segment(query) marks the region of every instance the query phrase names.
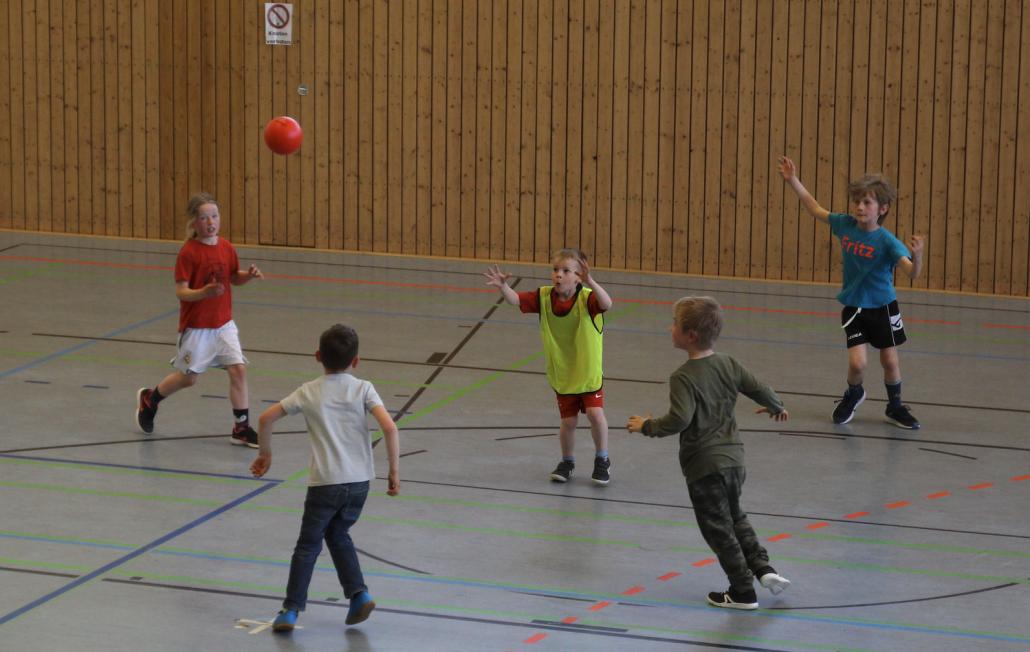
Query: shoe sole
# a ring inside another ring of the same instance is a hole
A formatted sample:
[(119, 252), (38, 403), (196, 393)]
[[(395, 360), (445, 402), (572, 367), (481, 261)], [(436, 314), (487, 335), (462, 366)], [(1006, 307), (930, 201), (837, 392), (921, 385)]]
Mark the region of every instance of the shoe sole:
[(272, 625), (272, 631), (281, 633), (294, 631), (295, 625), (291, 624), (281, 624), (279, 625)]
[(833, 419), (834, 423), (838, 425), (843, 425), (848, 423), (852, 420), (856, 413), (859, 406), (863, 403), (867, 396), (863, 395), (861, 399), (856, 403), (850, 414), (847, 418), (842, 421), (838, 421), (835, 419)]
[(139, 419), (140, 404), (141, 404), (143, 395), (147, 390), (147, 388), (140, 388), (137, 392), (137, 396), (136, 409), (133, 416), (136, 427), (145, 434), (152, 434), (153, 430), (153, 426), (149, 431), (144, 428)]
[(756, 610), (759, 606), (757, 602), (753, 603), (739, 603), (733, 602), (729, 603), (713, 601), (711, 598), (705, 598), (709, 605), (721, 608), (735, 609), (740, 610)]
[(564, 483), (568, 482), (569, 478), (564, 477), (557, 474), (550, 474), (550, 479), (555, 482)]
[(592, 482), (598, 485), (605, 486), (609, 484), (610, 480), (603, 480), (595, 478), (591, 478)]
[(238, 439), (230, 435), (230, 440), (231, 444), (241, 446), (246, 446), (251, 448), (258, 449), (259, 445), (256, 443), (252, 443), (247, 441), (243, 439)]
[(348, 625), (358, 624), (367, 620), (376, 606), (375, 601), (370, 601), (362, 606), (357, 614), (351, 618), (350, 616), (344, 621)]
[(915, 430), (920, 428), (920, 424), (911, 425), (907, 425), (889, 416), (885, 416), (885, 422), (890, 423), (900, 428), (910, 430)]
[(779, 577), (776, 579), (772, 579), (765, 581), (759, 580), (761, 585), (770, 591), (772, 594), (777, 595), (786, 590), (791, 584), (791, 582), (785, 578)]

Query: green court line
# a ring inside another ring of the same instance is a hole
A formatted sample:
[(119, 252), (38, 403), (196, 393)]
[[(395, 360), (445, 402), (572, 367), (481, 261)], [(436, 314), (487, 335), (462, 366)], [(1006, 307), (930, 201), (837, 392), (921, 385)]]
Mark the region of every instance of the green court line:
[(0, 481), (0, 487), (41, 491), (47, 491), (83, 495), (106, 497), (125, 498), (137, 500), (203, 506), (221, 506), (226, 501), (219, 501), (204, 499), (196, 499), (163, 495), (147, 494), (128, 492), (90, 489), (75, 487), (66, 487), (36, 483)]
[(1030, 558), (1030, 551), (988, 549), (929, 543), (912, 543), (893, 540), (875, 539), (862, 537), (844, 536), (800, 532), (792, 535), (793, 537), (823, 541), (832, 541), (870, 545), (899, 547), (909, 549), (960, 554), (966, 554), (986, 556)]
[(402, 525), (442, 530), (458, 531), (468, 533), (485, 534), (504, 537), (571, 543), (581, 543), (595, 545), (617, 546), (631, 548), (640, 548), (641, 544), (631, 541), (542, 533), (499, 528), (468, 526), (464, 525), (443, 523), (436, 521), (397, 518), (362, 514), (362, 520), (393, 525)]
[[(50, 468), (75, 469), (103, 474), (124, 475), (185, 480), (192, 482), (200, 481), (217, 484), (235, 485), (244, 484), (249, 486), (253, 484), (254, 480), (243, 478), (229, 478), (213, 476), (201, 473), (179, 472), (170, 472), (147, 469), (136, 469), (107, 466), (92, 465), (88, 462), (71, 462), (34, 460), (10, 457), (0, 457), (0, 463), (9, 464)], [(71, 490), (71, 488), (58, 485), (41, 485), (54, 490)]]

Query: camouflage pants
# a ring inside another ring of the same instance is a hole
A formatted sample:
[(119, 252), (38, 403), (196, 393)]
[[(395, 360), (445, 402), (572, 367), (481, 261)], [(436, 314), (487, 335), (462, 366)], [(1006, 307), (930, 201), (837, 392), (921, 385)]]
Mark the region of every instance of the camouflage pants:
[(730, 581), (730, 587), (736, 591), (753, 591), (753, 577), (769, 567), (768, 553), (761, 545), (740, 504), (741, 489), (745, 479), (745, 468), (739, 467), (723, 469), (688, 484), (688, 490), (702, 536), (716, 555), (720, 564)]

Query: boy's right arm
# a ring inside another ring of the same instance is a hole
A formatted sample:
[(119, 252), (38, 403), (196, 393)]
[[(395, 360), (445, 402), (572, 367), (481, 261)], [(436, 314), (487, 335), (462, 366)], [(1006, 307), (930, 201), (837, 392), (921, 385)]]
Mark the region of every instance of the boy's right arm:
[(502, 272), (498, 266), (494, 265), (482, 274), (487, 278), (486, 284), (498, 288), (507, 303), (516, 306), (520, 305), (518, 294), (506, 283), (512, 275)]
[(250, 470), (255, 477), (262, 477), (270, 467), (272, 458), (271, 439), (273, 424), (287, 415), (280, 402), (276, 403), (264, 411), (259, 418), (259, 429), (258, 434), (259, 454), (252, 464)]
[(221, 283), (211, 282), (200, 288), (194, 289), (190, 289), (188, 281), (180, 281), (176, 283), (176, 296), (180, 301), (193, 302), (220, 295), (224, 293), (224, 287)]
[(396, 496), (400, 491), (399, 468), (399, 441), (398, 428), (384, 406), (378, 405), (373, 407), (371, 412), (378, 424), (386, 442), (389, 467), (387, 495)]
[(785, 181), (788, 183), (798, 196), (802, 204), (808, 213), (817, 219), (825, 223), (829, 223), (828, 217), (830, 213), (818, 203), (801, 183), (796, 174), (797, 171), (794, 162), (789, 158), (785, 156), (780, 156), (778, 160), (778, 168)]

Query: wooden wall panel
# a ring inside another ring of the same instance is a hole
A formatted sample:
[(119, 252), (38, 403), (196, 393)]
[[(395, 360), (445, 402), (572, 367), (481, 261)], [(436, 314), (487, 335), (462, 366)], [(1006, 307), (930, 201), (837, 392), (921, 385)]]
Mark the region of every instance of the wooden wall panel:
[[(841, 260), (829, 231), (803, 213), (774, 168), (779, 154), (794, 157), (804, 181), (823, 206), (848, 211), (847, 181), (869, 171), (883, 171), (900, 189), (887, 226), (904, 239), (915, 232), (928, 236), (924, 275), (904, 286), (1026, 296), (1030, 293), (1030, 112), (1024, 110), (1030, 91), (1030, 0), (654, 0), (306, 0), (294, 2), (293, 46), (265, 45), (263, 5), (219, 0), (8, 0), (0, 11), (0, 145), (0, 228), (172, 239), (183, 237), (183, 208), (190, 193), (208, 189), (221, 199), (226, 234), (235, 242), (544, 262), (560, 246), (581, 246), (596, 266), (836, 283)], [(264, 123), (282, 113), (297, 117), (305, 129), (305, 147), (289, 158), (271, 154), (260, 140)]]

